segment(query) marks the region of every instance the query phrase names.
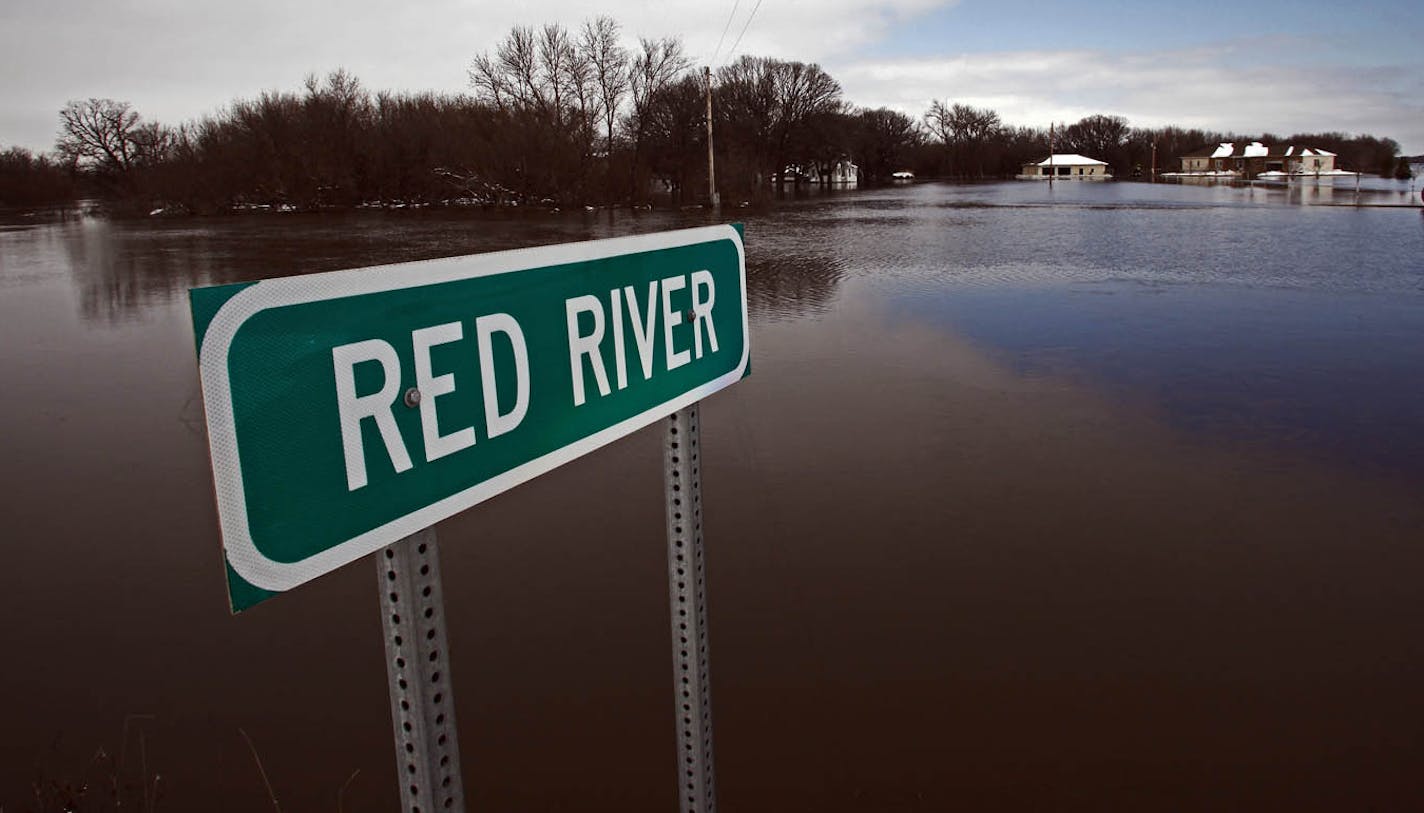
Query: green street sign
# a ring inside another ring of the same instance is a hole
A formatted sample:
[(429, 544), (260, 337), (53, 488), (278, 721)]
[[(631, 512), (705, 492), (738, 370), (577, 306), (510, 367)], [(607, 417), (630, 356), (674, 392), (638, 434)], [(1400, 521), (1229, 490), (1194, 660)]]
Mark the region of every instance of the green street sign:
[(738, 228), (717, 226), (679, 231), (194, 289), (190, 293), (231, 606), (236, 612), (381, 548), (662, 418), (742, 379), (750, 370), (744, 249)]

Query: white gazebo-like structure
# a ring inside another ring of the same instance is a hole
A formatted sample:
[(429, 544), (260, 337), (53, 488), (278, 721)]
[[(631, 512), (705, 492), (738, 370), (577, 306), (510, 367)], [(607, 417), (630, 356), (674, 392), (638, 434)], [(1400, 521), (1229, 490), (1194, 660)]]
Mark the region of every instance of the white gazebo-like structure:
[(1023, 180), (1104, 180), (1111, 179), (1107, 163), (1077, 154), (1054, 154), (1039, 162), (1024, 164), (1017, 178)]

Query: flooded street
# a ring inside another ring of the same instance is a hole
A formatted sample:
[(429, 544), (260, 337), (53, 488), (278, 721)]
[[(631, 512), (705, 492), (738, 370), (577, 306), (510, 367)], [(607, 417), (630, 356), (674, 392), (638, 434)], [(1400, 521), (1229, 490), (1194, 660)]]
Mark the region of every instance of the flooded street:
[[(186, 290), (197, 286), (742, 220), (752, 309), (752, 376), (704, 402), (702, 424), (718, 794), (725, 811), (1015, 809), (1414, 809), (1424, 804), (1424, 339), (1424, 220), (1406, 183), (1368, 189), (1006, 184), (922, 185), (808, 198), (770, 210), (557, 213), (367, 212), (114, 222), (81, 217), (0, 226), (0, 514), (5, 562), (0, 808), (22, 811), (86, 786), (91, 810), (113, 784), (157, 786), (158, 810), (260, 810), (272, 805), (254, 750), (283, 810), (387, 811), (398, 800), (374, 568), (359, 561), (234, 618), (229, 614)], [(668, 810), (676, 793), (659, 435), (650, 428), (438, 525), (467, 799), (472, 810)]]

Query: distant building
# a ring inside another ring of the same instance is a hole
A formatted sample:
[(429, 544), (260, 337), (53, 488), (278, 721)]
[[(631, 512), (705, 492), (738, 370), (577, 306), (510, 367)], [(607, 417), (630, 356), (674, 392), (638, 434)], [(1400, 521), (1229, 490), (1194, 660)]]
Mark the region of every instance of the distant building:
[(1181, 173), (1166, 173), (1167, 176), (1214, 176), (1247, 179), (1298, 176), (1354, 175), (1349, 172), (1337, 169), (1335, 165), (1336, 154), (1325, 150), (1296, 145), (1268, 146), (1258, 142), (1243, 145), (1227, 142), (1214, 146), (1207, 146), (1183, 156)]
[(858, 165), (848, 160), (841, 160), (832, 165), (828, 182), (833, 185), (858, 185), (859, 174)]
[(1112, 177), (1108, 172), (1108, 163), (1076, 154), (1054, 154), (1039, 162), (1024, 164), (1017, 178), (1023, 180), (1047, 180), (1051, 177), (1056, 179), (1087, 180), (1106, 180)]
[[(858, 187), (859, 173), (858, 165), (847, 159), (840, 159), (828, 165), (810, 166), (788, 165), (783, 171), (782, 182), (795, 184), (810, 183), (818, 183), (841, 187)], [(773, 174), (767, 178), (774, 183), (777, 175)]]

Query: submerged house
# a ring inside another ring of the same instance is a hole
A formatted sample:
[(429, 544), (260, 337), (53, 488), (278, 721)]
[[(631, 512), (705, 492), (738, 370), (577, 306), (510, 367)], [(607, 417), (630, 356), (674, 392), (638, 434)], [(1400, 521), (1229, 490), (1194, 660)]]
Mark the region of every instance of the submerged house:
[(1327, 176), (1356, 174), (1335, 168), (1336, 154), (1322, 149), (1293, 145), (1266, 145), (1254, 141), (1249, 144), (1241, 145), (1231, 142), (1205, 147), (1182, 157), (1182, 169), (1180, 173), (1165, 173), (1169, 176), (1229, 177), (1247, 179), (1298, 176)]
[[(816, 164), (807, 166), (789, 165), (784, 169), (781, 178), (783, 183), (814, 183), (843, 187), (858, 187), (859, 175), (859, 166), (848, 159), (843, 158), (827, 164)], [(767, 177), (773, 183), (777, 181), (777, 176), (773, 174)]]
[(1111, 179), (1106, 162), (1101, 161), (1076, 154), (1055, 154), (1039, 162), (1024, 164), (1017, 178), (1023, 180), (1047, 180), (1051, 178), (1069, 180), (1106, 180)]
[(856, 164), (847, 159), (843, 159), (831, 165), (829, 172), (819, 176), (831, 185), (858, 185), (859, 175), (859, 170)]

